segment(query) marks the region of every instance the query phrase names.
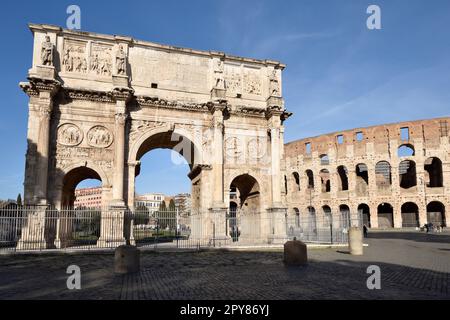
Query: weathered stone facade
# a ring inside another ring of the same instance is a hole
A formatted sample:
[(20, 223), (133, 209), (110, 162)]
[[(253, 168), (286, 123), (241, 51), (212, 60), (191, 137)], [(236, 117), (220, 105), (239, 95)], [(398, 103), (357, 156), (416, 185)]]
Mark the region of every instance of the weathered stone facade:
[(353, 215), (359, 211), (364, 212), (366, 222), (375, 228), (392, 227), (396, 228), (421, 226), (428, 222), (443, 223), (450, 221), (450, 137), (448, 127), (450, 118), (439, 118), (429, 120), (406, 122), (343, 131), (295, 141), (285, 145), (286, 158), (285, 162), (286, 168), (285, 185), (283, 196), (289, 207), (289, 215), (301, 214), (300, 216), (314, 212), (318, 217), (328, 212), (337, 215), (349, 210)]
[[(281, 73), (285, 66), (279, 62), (235, 57), (219, 52), (186, 49), (137, 40), (132, 38), (66, 30), (54, 26), (30, 24), (34, 39), (33, 61), (27, 81), (20, 84), (29, 97), (28, 142), (25, 179), (25, 204), (52, 205), (58, 208), (73, 205), (75, 187), (82, 180), (92, 178), (101, 180), (103, 190), (102, 199), (103, 205), (118, 208), (132, 208), (134, 203), (135, 178), (140, 172), (140, 157), (156, 148), (173, 148), (185, 157), (191, 168), (189, 176), (192, 182), (192, 206), (198, 211), (200, 221), (224, 219), (229, 203), (230, 184), (236, 185), (241, 194), (242, 206), (250, 197), (258, 216), (285, 215), (281, 194), (283, 142), (283, 122), (290, 114), (285, 111), (281, 88)], [(266, 224), (258, 237), (266, 238), (272, 233)], [(225, 236), (225, 230), (215, 230), (216, 234)], [(280, 234), (286, 233), (280, 226)]]

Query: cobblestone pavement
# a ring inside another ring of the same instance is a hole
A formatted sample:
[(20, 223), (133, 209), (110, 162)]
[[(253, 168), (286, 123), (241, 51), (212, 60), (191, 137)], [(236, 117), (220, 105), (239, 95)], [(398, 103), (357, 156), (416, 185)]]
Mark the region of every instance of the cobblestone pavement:
[[(282, 262), (283, 252), (234, 252), (216, 251), (164, 253), (148, 251), (141, 253), (141, 270), (139, 274), (123, 276), (115, 275), (112, 270), (113, 258), (112, 254), (77, 254), (0, 256), (0, 299), (228, 299), (450, 299), (450, 234), (433, 235), (399, 232), (377, 232), (370, 234), (364, 256), (351, 256), (344, 249), (308, 249), (309, 265), (302, 267), (285, 267)], [(82, 290), (68, 290), (66, 286), (66, 268), (72, 264), (79, 265), (82, 273)], [(367, 267), (373, 263), (381, 267), (381, 290), (367, 290)]]

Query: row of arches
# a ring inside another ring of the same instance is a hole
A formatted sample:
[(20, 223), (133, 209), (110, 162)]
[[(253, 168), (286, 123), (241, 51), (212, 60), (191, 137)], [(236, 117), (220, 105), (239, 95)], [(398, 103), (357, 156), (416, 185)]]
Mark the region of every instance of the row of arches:
[[(420, 227), (419, 212), (419, 207), (413, 202), (404, 202), (401, 207), (402, 228), (416, 227)], [(433, 201), (427, 204), (427, 222), (437, 226), (446, 226), (445, 212), (445, 208), (444, 204), (438, 201)], [(394, 228), (394, 207), (389, 203), (380, 203), (377, 207), (378, 228)], [(363, 203), (358, 205), (357, 210), (362, 216), (363, 223), (368, 227), (372, 227), (371, 214), (369, 205)], [(339, 205), (339, 221), (341, 222), (350, 220), (350, 208), (345, 204)], [(323, 217), (324, 224), (333, 219), (331, 206), (325, 205), (321, 207), (321, 213)], [(317, 221), (316, 210), (313, 206), (308, 206), (306, 209), (307, 216), (309, 220)], [(296, 224), (300, 226), (301, 218), (300, 211), (296, 206), (293, 209), (296, 220)]]
[[(397, 155), (399, 158), (404, 157), (410, 157), (415, 156), (415, 149), (413, 145), (408, 143), (404, 143), (406, 144), (401, 144), (397, 149)], [(329, 156), (326, 154), (323, 154), (319, 155), (320, 164), (323, 165), (328, 165), (330, 162)]]
[[(428, 188), (434, 188), (443, 187), (443, 178), (442, 161), (436, 157), (430, 157), (424, 162), (425, 180), (424, 182)], [(412, 160), (404, 160), (399, 163), (398, 171), (399, 177), (399, 186), (403, 189), (408, 189), (417, 185), (417, 176), (416, 163)], [(375, 166), (375, 183), (378, 188), (388, 187), (392, 185), (392, 172), (390, 163), (387, 161), (378, 161)], [(360, 163), (355, 166), (355, 184), (357, 189), (365, 189), (369, 184), (369, 171), (368, 166), (364, 163)], [(342, 165), (337, 167), (336, 173), (337, 177), (338, 191), (344, 191), (349, 190), (349, 171), (346, 166)], [(331, 175), (328, 169), (321, 169), (319, 174), (322, 192), (331, 192)], [(307, 169), (304, 174), (307, 189), (314, 189), (314, 174), (311, 169)], [(298, 172), (292, 172), (292, 190), (301, 190), (300, 183), (301, 178)], [(288, 188), (287, 177), (285, 177), (285, 192), (288, 193)]]

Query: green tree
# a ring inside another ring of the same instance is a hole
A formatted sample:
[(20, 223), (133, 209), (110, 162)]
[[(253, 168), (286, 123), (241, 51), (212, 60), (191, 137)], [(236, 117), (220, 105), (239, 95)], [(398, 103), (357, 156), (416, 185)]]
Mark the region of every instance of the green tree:
[(169, 203), (169, 211), (174, 211), (176, 210), (175, 203), (173, 199), (171, 199)]
[(17, 197), (17, 200), (16, 201), (18, 206), (22, 206), (22, 200), (20, 192)]
[(166, 204), (164, 200), (160, 203), (159, 210), (160, 211), (166, 211), (167, 207), (166, 209)]
[(138, 206), (135, 211), (135, 216), (134, 223), (135, 225), (144, 224), (148, 224), (149, 220), (149, 212), (148, 207), (140, 205), (142, 206)]

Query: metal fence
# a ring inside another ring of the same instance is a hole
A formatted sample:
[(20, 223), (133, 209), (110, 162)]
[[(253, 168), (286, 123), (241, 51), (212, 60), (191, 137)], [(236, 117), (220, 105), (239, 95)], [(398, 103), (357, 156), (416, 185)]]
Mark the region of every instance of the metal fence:
[(339, 214), (296, 216), (290, 216), (282, 213), (262, 212), (245, 213), (237, 211), (227, 212), (191, 212), (182, 214), (176, 210), (145, 212), (112, 207), (95, 209), (65, 209), (59, 210), (49, 207), (10, 207), (0, 209), (0, 251), (46, 250), (50, 249), (65, 250), (79, 249), (88, 250), (103, 248), (113, 248), (126, 243), (145, 248), (175, 248), (198, 249), (208, 247), (258, 246), (281, 244), (294, 237), (305, 242), (334, 244), (347, 243), (347, 233), (350, 226), (362, 226), (362, 215)]

